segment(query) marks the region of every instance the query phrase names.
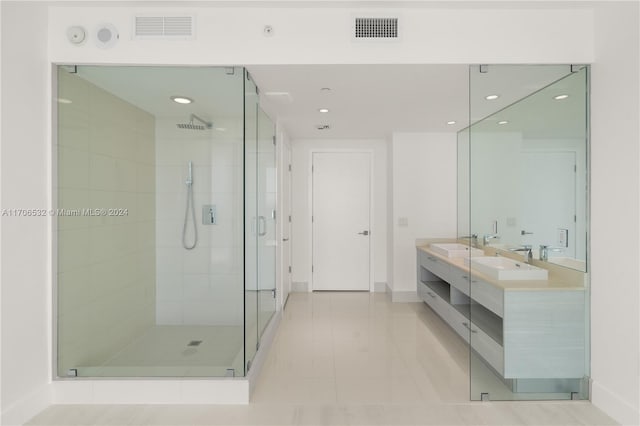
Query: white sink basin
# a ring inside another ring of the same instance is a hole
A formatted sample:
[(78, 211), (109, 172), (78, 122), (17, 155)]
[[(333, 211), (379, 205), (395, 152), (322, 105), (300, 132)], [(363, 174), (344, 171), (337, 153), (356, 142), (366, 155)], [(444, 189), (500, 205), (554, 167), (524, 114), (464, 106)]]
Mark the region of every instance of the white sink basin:
[(548, 271), (544, 269), (522, 262), (503, 257), (474, 257), (469, 259), (465, 259), (465, 264), (470, 265), (471, 269), (482, 273), (497, 280), (548, 280)]
[(468, 257), (483, 256), (485, 251), (470, 247), (467, 245), (456, 243), (434, 243), (430, 245), (431, 250), (440, 255), (451, 258), (462, 257)]

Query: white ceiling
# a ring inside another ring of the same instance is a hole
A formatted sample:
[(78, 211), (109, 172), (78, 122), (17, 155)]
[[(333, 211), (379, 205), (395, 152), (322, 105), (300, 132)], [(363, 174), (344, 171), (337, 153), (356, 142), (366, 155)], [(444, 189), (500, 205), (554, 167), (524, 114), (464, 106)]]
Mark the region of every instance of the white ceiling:
[[(472, 121), (486, 117), (567, 74), (569, 66), (489, 66), (489, 73), (479, 73), (478, 68), (461, 65), (267, 65), (247, 67), (260, 90), (261, 104), (266, 112), (285, 127), (292, 138), (386, 138), (394, 132), (456, 132), (468, 125), (471, 106)], [(192, 112), (211, 122), (243, 117), (242, 68), (236, 68), (233, 75), (228, 75), (229, 67), (153, 67), (83, 66), (78, 68), (79, 75), (119, 97), (159, 117), (176, 117), (185, 123)], [(188, 96), (196, 101), (190, 105), (178, 105), (168, 98), (174, 95)], [(483, 97), (492, 93), (500, 94), (500, 99), (487, 102)], [(329, 124), (330, 130), (316, 130), (320, 124)], [(328, 108), (331, 112), (324, 114), (318, 112), (318, 108)], [(456, 120), (456, 125), (446, 125), (449, 120)], [(325, 87), (331, 88), (329, 92), (321, 91)], [(473, 89), (469, 93), (469, 80)]]
[[(465, 126), (468, 106), (468, 66), (458, 65), (407, 66), (401, 65), (297, 65), (293, 66), (256, 66), (248, 68), (261, 91), (261, 105), (272, 117), (277, 116), (293, 138), (383, 138), (395, 131), (411, 132), (430, 131), (454, 131)], [(271, 92), (290, 93), (292, 102), (288, 102), (283, 96), (269, 96)], [(319, 131), (315, 128), (319, 124), (329, 124), (332, 129)], [(450, 119), (460, 123), (453, 127), (446, 124)], [(331, 111), (325, 114), (319, 113), (318, 108), (327, 108)], [(324, 87), (330, 88), (331, 92), (321, 91)]]
[[(466, 65), (278, 65), (248, 67), (261, 92), (261, 105), (273, 117), (277, 117), (293, 138), (384, 138), (395, 132), (454, 132), (468, 126), (470, 113), (474, 122), (498, 111), (569, 73), (569, 66), (490, 66), (487, 73), (480, 73), (479, 68)], [(488, 101), (483, 98), (489, 94), (500, 94), (498, 100)], [(318, 124), (329, 124), (331, 130), (317, 130)], [(318, 112), (318, 108), (327, 108), (331, 111), (325, 114)], [(331, 88), (330, 92), (322, 91), (323, 86)], [(447, 125), (451, 120), (456, 121), (456, 125)], [(472, 89), (470, 94), (469, 89), (470, 80)]]

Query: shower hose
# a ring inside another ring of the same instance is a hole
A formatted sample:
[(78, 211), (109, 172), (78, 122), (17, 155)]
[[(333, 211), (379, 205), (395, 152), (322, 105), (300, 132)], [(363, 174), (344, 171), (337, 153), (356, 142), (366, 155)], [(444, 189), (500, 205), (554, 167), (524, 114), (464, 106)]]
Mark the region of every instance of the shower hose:
[[(187, 194), (186, 203), (185, 216), (182, 235), (182, 239), (183, 245), (185, 249), (190, 250), (196, 247), (197, 242), (198, 238), (197, 233), (196, 218), (194, 205), (193, 188), (193, 182), (187, 182)], [(187, 231), (190, 209), (191, 211), (191, 217), (193, 225), (194, 238), (192, 244), (187, 243)]]

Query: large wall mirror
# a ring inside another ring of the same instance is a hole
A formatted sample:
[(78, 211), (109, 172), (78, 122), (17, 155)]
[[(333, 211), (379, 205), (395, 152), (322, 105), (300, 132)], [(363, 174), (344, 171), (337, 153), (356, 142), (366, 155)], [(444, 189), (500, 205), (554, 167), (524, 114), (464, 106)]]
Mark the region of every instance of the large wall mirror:
[(533, 249), (534, 257), (573, 269), (587, 271), (588, 200), (588, 67), (562, 66), (541, 67), (493, 66), (486, 68), (472, 67), (470, 71), (475, 82), (472, 86), (470, 112), (471, 126), (458, 132), (458, 236), (477, 235), (478, 244), (487, 244), (506, 249), (530, 245)]

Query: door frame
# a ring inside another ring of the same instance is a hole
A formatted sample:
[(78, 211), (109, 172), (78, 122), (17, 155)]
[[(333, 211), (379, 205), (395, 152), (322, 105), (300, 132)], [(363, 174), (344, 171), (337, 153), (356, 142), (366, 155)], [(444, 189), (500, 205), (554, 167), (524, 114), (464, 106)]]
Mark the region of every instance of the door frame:
[(332, 153), (337, 154), (360, 153), (364, 153), (368, 154), (369, 162), (369, 223), (370, 231), (369, 238), (369, 292), (374, 292), (374, 251), (373, 247), (377, 236), (377, 229), (373, 221), (374, 191), (374, 174), (375, 154), (373, 149), (318, 149), (316, 148), (309, 151), (307, 176), (308, 186), (308, 215), (306, 219), (310, 224), (308, 238), (309, 267), (308, 272), (310, 278), (309, 281), (308, 292), (313, 292), (314, 287), (313, 264), (314, 257), (313, 248), (314, 237), (313, 232), (314, 227), (312, 222), (313, 210), (313, 158), (316, 153)]

